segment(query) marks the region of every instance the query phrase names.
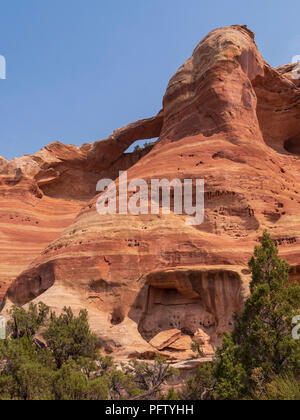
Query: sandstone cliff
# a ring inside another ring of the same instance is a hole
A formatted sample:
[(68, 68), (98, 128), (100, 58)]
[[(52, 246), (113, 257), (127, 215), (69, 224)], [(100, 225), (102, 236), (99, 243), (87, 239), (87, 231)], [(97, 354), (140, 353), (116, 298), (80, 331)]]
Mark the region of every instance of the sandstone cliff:
[[(106, 157), (106, 164), (95, 163), (94, 154), (107, 143), (114, 143), (119, 134), (118, 129), (111, 138), (92, 144), (85, 144), (81, 148), (56, 142), (49, 145), (33, 155), (25, 156), (9, 162), (0, 156), (0, 198), (1, 202), (0, 215), (0, 309), (7, 290), (11, 283), (33, 260), (50, 243), (68, 226), (72, 223), (78, 213), (96, 193), (96, 185), (98, 180), (104, 177), (115, 179), (119, 174), (119, 170), (126, 170), (137, 162), (147, 151), (125, 154), (124, 152), (135, 140), (129, 140), (121, 144), (119, 148)], [(159, 117), (148, 120), (143, 120), (140, 124), (144, 127), (160, 121)], [(122, 135), (130, 134), (131, 126), (121, 129)], [(139, 128), (139, 121), (134, 125)]]
[[(88, 308), (92, 327), (97, 332), (103, 350), (121, 355), (150, 355), (152, 347), (147, 343), (161, 332), (179, 330), (184, 337), (165, 351), (172, 358), (186, 357), (190, 352), (188, 336), (198, 338), (208, 353), (212, 352), (224, 333), (232, 328), (232, 312), (240, 310), (248, 290), (249, 274), (247, 263), (264, 230), (268, 230), (276, 241), (282, 255), (292, 266), (291, 277), (300, 280), (300, 89), (288, 66), (275, 70), (264, 61), (256, 46), (253, 33), (244, 27), (238, 25), (212, 31), (196, 48), (192, 56), (171, 79), (163, 100), (163, 109), (155, 118), (138, 122), (116, 132), (108, 139), (79, 149), (71, 147), (60, 154), (67, 146), (53, 144), (33, 157), (22, 158), (21, 163), (0, 161), (4, 206), (1, 210), (1, 247), (8, 256), (0, 261), (1, 276), (9, 281), (19, 274), (8, 290), (8, 300), (18, 304), (25, 304), (34, 299), (43, 301), (59, 311), (64, 305), (70, 305), (75, 309)], [(186, 225), (184, 215), (99, 215), (96, 210), (95, 183), (106, 174), (116, 178), (119, 169), (128, 169), (128, 179), (142, 178), (150, 182), (151, 178), (205, 179), (205, 222), (196, 227)], [(160, 137), (153, 149), (143, 156), (124, 157), (123, 152), (137, 139)], [(19, 216), (36, 214), (28, 226), (10, 218), (17, 209)], [(19, 256), (17, 267), (12, 262)]]

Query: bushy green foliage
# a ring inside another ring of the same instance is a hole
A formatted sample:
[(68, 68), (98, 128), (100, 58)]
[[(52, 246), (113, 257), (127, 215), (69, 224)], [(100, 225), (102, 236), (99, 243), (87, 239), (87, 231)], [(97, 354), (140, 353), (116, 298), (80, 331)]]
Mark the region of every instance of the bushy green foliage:
[(255, 248), (254, 256), (249, 263), (252, 274), (252, 281), (250, 286), (251, 294), (245, 304), (244, 311), (241, 316), (235, 315), (235, 328), (232, 334), (227, 334), (224, 338), (222, 347), (217, 350), (215, 362), (211, 364), (211, 373), (203, 378), (204, 370), (200, 371), (188, 384), (187, 391), (201, 399), (216, 399), (227, 400), (250, 399), (260, 394), (261, 398), (273, 396), (282, 399), (298, 395), (299, 385), (300, 359), (300, 341), (292, 338), (292, 318), (300, 313), (300, 284), (289, 282), (290, 266), (278, 256), (278, 251), (269, 235), (264, 233), (261, 246)]
[(182, 399), (187, 400), (215, 400), (215, 392), (214, 390), (216, 381), (214, 375), (214, 365), (211, 363), (206, 363), (199, 367), (196, 374), (188, 380), (185, 388), (181, 395)]
[[(37, 305), (30, 304), (29, 309), (14, 307), (11, 311), (11, 320), (9, 324), (9, 338), (0, 342), (0, 400), (97, 400), (120, 399), (133, 399), (138, 398), (146, 392), (154, 396), (160, 391), (156, 384), (161, 385), (170, 375), (169, 365), (165, 365), (162, 361), (154, 363), (152, 368), (148, 368), (146, 364), (135, 361), (128, 367), (116, 368), (110, 357), (101, 357), (97, 348), (97, 338), (90, 330), (87, 311), (82, 311), (76, 317), (70, 308), (65, 308), (61, 315), (57, 316), (41, 303)], [(139, 380), (143, 374), (146, 382), (149, 386), (140, 386)], [(37, 338), (36, 333), (41, 334)]]
[[(86, 311), (81, 311), (76, 318), (70, 308), (65, 308), (60, 316), (51, 313), (49, 308), (40, 302), (39, 306), (31, 304), (27, 311), (23, 308), (14, 307), (10, 312), (11, 318), (8, 330), (10, 334), (8, 339), (0, 342), (0, 400), (104, 400), (109, 398), (110, 376), (114, 370), (110, 358), (101, 358), (97, 349), (97, 340), (90, 330)], [(41, 327), (44, 331), (43, 335), (45, 344), (36, 338), (35, 334)]]
[(33, 337), (38, 330), (43, 326), (49, 314), (50, 310), (45, 304), (41, 303), (37, 306), (30, 302), (29, 309), (26, 311), (24, 308), (15, 306), (10, 310), (11, 321), (8, 322), (8, 331), (11, 335), (11, 337), (17, 339), (22, 337), (25, 335), (28, 337)]
[(180, 399), (179, 395), (174, 388), (170, 388), (167, 395), (163, 397), (162, 396), (162, 400), (169, 401), (176, 401), (180, 400)]
[(132, 377), (134, 382), (138, 387), (138, 389), (134, 391), (137, 398), (144, 399), (152, 399), (156, 395), (162, 399), (165, 397), (161, 393), (161, 385), (165, 383), (169, 379), (173, 378), (179, 375), (179, 371), (175, 369), (170, 367), (170, 366), (163, 357), (158, 356), (155, 360), (153, 364), (146, 363), (133, 360), (124, 368), (124, 372), (128, 374)]
[(239, 356), (240, 348), (234, 341), (232, 335), (228, 334), (224, 337), (222, 348), (217, 350), (217, 362), (215, 366), (214, 374), (216, 381), (215, 391), (217, 396), (222, 399), (229, 400), (235, 400), (240, 398), (240, 396), (247, 392), (247, 375), (244, 367), (240, 360)]
[(134, 152), (142, 152), (144, 150), (151, 150), (152, 146), (153, 148), (153, 143), (147, 142), (141, 147), (140, 145), (136, 145), (134, 149)]
[(191, 346), (191, 350), (197, 354), (198, 354), (199, 357), (205, 357), (205, 353), (202, 351), (202, 347), (200, 343), (196, 341), (194, 341)]
[(287, 371), (295, 371), (300, 369), (300, 343), (292, 338), (292, 321), (294, 316), (299, 315), (300, 307), (300, 285), (296, 283), (289, 284), (289, 274), (290, 268), (286, 262), (279, 258), (278, 251), (269, 235), (264, 233), (261, 247), (256, 247), (254, 256), (250, 261), (249, 266), (252, 272), (251, 295), (247, 301), (242, 316), (236, 318), (236, 326), (233, 336), (233, 340), (239, 347), (239, 357), (249, 376), (255, 368), (262, 368), (265, 376), (269, 378), (273, 375), (283, 374)]
[(136, 147), (135, 145), (134, 152), (141, 152), (143, 150), (141, 146), (140, 145), (137, 145)]
[(91, 378), (84, 373), (80, 368), (80, 366), (74, 360), (70, 360), (63, 365), (62, 368), (57, 370), (53, 383), (53, 388), (55, 399), (60, 400), (107, 400), (109, 393), (109, 378), (106, 374), (100, 377)]
[(271, 382), (267, 383), (262, 393), (254, 393), (254, 398), (261, 400), (274, 400), (291, 401), (295, 400), (296, 401), (300, 401), (300, 381), (292, 374), (287, 374), (283, 375), (279, 375), (275, 376)]
[(51, 385), (53, 378), (54, 371), (51, 356), (46, 349), (41, 350), (37, 352), (32, 338), (25, 335), (22, 338), (7, 340), (0, 342), (0, 358), (1, 362), (0, 377), (0, 399), (29, 400), (42, 399), (44, 400), (51, 399)]
[[(155, 399), (178, 400), (177, 392), (173, 389), (163, 393), (163, 385), (178, 373), (163, 359), (159, 358), (151, 364), (134, 360), (124, 365), (115, 367), (112, 358), (100, 356), (97, 346), (97, 337), (90, 331), (87, 311), (81, 311), (78, 316), (74, 315), (70, 308), (65, 308), (59, 316), (52, 313), (48, 307), (41, 303), (37, 305), (31, 304), (28, 309), (14, 307), (10, 312), (11, 320), (8, 325), (9, 339), (0, 342), (0, 400), (115, 400), (119, 399), (144, 400)], [(300, 400), (300, 340), (294, 340), (292, 336), (292, 318), (300, 313), (300, 284), (289, 282), (289, 266), (278, 256), (278, 252), (269, 235), (264, 233), (261, 246), (255, 248), (254, 256), (248, 264), (252, 272), (251, 294), (241, 315), (235, 315), (235, 327), (233, 333), (226, 335), (213, 363), (206, 363), (199, 368), (195, 376), (189, 380), (180, 398), (190, 400), (237, 400), (242, 399), (265, 400)], [(195, 344), (194, 349), (202, 356), (201, 348)]]
[(91, 333), (88, 321), (88, 316), (87, 311), (80, 311), (79, 316), (75, 317), (71, 309), (65, 307), (63, 312), (58, 318), (55, 314), (51, 314), (51, 320), (46, 332), (44, 335), (49, 348), (52, 352), (58, 368), (59, 368), (70, 359), (76, 360), (83, 357), (95, 360), (97, 356), (97, 337)]

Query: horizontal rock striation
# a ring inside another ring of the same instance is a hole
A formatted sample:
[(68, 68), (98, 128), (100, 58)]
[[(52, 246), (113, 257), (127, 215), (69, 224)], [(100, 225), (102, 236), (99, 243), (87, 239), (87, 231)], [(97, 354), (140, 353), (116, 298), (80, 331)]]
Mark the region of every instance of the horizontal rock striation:
[[(276, 242), (281, 254), (291, 265), (292, 278), (299, 281), (300, 239), (300, 166), (299, 162), (300, 126), (300, 89), (287, 69), (273, 69), (263, 59), (256, 46), (253, 33), (243, 26), (238, 25), (215, 30), (202, 40), (186, 63), (179, 69), (169, 83), (163, 101), (163, 109), (155, 118), (135, 123), (115, 132), (111, 138), (80, 149), (79, 154), (84, 154), (84, 163), (79, 158), (78, 165), (89, 180), (93, 173), (108, 174), (119, 167), (118, 163), (127, 147), (138, 138), (160, 137), (151, 151), (128, 165), (128, 181), (141, 177), (150, 184), (151, 179), (205, 179), (205, 221), (200, 226), (187, 226), (186, 215), (143, 215), (99, 215), (96, 210), (96, 196), (87, 203), (80, 202), (81, 209), (72, 223), (18, 276), (9, 289), (8, 296), (13, 303), (24, 304), (35, 298), (49, 304), (58, 311), (69, 304), (75, 309), (88, 308), (93, 328), (98, 334), (104, 351), (124, 355), (151, 354), (151, 346), (147, 343), (158, 334), (174, 329), (180, 330), (187, 344), (187, 335), (198, 340), (209, 354), (219, 342), (222, 335), (232, 327), (232, 312), (242, 308), (249, 281), (248, 261), (264, 230), (268, 230)], [(39, 190), (53, 198), (58, 190), (61, 200), (63, 195), (57, 182), (57, 191), (51, 179), (56, 175), (48, 172), (38, 176)], [(172, 349), (173, 358), (180, 353), (179, 349)], [(57, 165), (52, 165), (51, 170), (62, 172)], [(76, 191), (76, 198), (89, 199)], [(182, 341), (177, 347), (182, 349)]]
[[(55, 240), (64, 229), (71, 224), (81, 210), (96, 194), (96, 186), (99, 179), (106, 178), (116, 179), (119, 175), (119, 171), (127, 170), (146, 154), (150, 150), (143, 150), (133, 153), (124, 153), (129, 146), (134, 143), (135, 139), (143, 139), (144, 134), (151, 132), (152, 126), (156, 119), (152, 118), (149, 124), (147, 119), (119, 130), (122, 135), (118, 137), (120, 144), (118, 155), (106, 156), (106, 164), (102, 165), (93, 160), (93, 149), (96, 144), (86, 144), (79, 148), (72, 145), (65, 145), (59, 142), (52, 143), (33, 155), (25, 156), (8, 162), (5, 158), (0, 157), (0, 198), (1, 202), (0, 215), (0, 309), (3, 304), (3, 300), (11, 283), (51, 242)], [(31, 299), (43, 290), (47, 290), (53, 283), (55, 278), (52, 274), (53, 281), (41, 280), (39, 275), (29, 280), (30, 287), (24, 281), (24, 287), (27, 291), (26, 300)], [(103, 142), (114, 149), (116, 134)], [(154, 126), (154, 135), (158, 129)], [(97, 144), (99, 149), (100, 140)]]

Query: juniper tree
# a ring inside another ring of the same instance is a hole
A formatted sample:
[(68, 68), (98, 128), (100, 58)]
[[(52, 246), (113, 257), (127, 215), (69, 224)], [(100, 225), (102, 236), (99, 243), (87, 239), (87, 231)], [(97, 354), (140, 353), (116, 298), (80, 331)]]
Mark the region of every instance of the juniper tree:
[(236, 399), (246, 397), (251, 391), (251, 387), (255, 385), (253, 381), (253, 373), (260, 371), (266, 384), (277, 375), (291, 374), (298, 375), (300, 370), (300, 341), (293, 340), (292, 333), (292, 319), (300, 313), (300, 284), (289, 280), (290, 266), (279, 257), (277, 249), (269, 234), (264, 232), (261, 246), (257, 246), (249, 264), (252, 274), (252, 280), (250, 286), (250, 296), (246, 302), (243, 314), (235, 317), (235, 328), (233, 333), (226, 336), (222, 348), (217, 351), (217, 361), (215, 365), (216, 391), (220, 398), (227, 399)]

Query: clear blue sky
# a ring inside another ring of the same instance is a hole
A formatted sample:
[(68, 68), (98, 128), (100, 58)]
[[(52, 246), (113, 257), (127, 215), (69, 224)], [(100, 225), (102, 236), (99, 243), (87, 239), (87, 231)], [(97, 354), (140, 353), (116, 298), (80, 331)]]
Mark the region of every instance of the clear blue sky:
[(234, 24), (246, 24), (256, 32), (257, 42), (266, 60), (274, 66), (290, 62), (292, 57), (300, 54), (300, 0), (281, 0), (217, 0), (213, 1), (187, 0), (0, 0), (0, 55), (7, 57), (7, 80), (0, 80), (0, 155), (10, 158), (34, 152), (50, 142), (56, 140), (79, 145), (108, 136), (114, 129), (140, 118), (151, 116), (160, 110), (163, 95), (169, 79), (181, 64), (188, 58), (199, 41), (211, 30), (217, 27)]

